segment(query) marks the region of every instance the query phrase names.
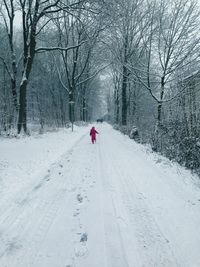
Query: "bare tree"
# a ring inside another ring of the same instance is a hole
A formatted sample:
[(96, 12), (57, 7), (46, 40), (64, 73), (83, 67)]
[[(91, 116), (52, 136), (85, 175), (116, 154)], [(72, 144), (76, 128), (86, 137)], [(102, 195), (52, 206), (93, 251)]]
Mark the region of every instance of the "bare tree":
[[(57, 61), (58, 70), (60, 81), (64, 89), (68, 92), (69, 98), (69, 114), (70, 122), (73, 124), (76, 119), (76, 105), (78, 110), (81, 99), (82, 99), (83, 118), (86, 118), (85, 112), (86, 108), (86, 98), (85, 98), (87, 86), (87, 82), (98, 74), (102, 66), (101, 65), (96, 69), (95, 65), (91, 64), (94, 54), (93, 52), (98, 42), (99, 37), (104, 28), (102, 24), (98, 18), (97, 14), (94, 15), (90, 10), (79, 9), (76, 14), (70, 17), (64, 11), (62, 16), (57, 18), (54, 22), (57, 28), (58, 37), (58, 41), (59, 45), (63, 47), (70, 46), (75, 48), (68, 51), (61, 51), (61, 56), (62, 62), (58, 56)], [(81, 44), (80, 46), (74, 47), (77, 42)], [(93, 65), (93, 72), (91, 70)]]
[(114, 26), (111, 26), (111, 34), (109, 34), (113, 40), (108, 40), (109, 46), (114, 56), (114, 60), (120, 67), (118, 71), (122, 75), (121, 84), (121, 114), (121, 121), (120, 119), (122, 125), (127, 125), (128, 97), (129, 99), (128, 93), (131, 81), (131, 75), (132, 71), (129, 67), (130, 62), (134, 63), (135, 54), (136, 52), (142, 44), (144, 34), (149, 22), (147, 18), (148, 10), (145, 5), (143, 1), (138, 0), (132, 1), (119, 1), (115, 0), (110, 12)]
[[(196, 60), (198, 56), (199, 36), (196, 34), (199, 29), (199, 10), (196, 1), (191, 0), (189, 1), (183, 0), (169, 1), (161, 0), (158, 6), (154, 5), (152, 10), (151, 23), (149, 29), (149, 37), (146, 43), (145, 52), (146, 50), (146, 55), (142, 61), (138, 56), (137, 64), (137, 68), (131, 64), (129, 70), (133, 71), (141, 83), (150, 93), (153, 98), (157, 103), (157, 125), (159, 126), (161, 123), (162, 106), (164, 102), (171, 101), (166, 97), (170, 87), (175, 84), (177, 79), (176, 77), (179, 71), (184, 72), (187, 66)], [(171, 96), (172, 100), (178, 94), (174, 89), (174, 95)]]
[(13, 97), (13, 103), (16, 109), (17, 110), (18, 110), (17, 97), (17, 70), (16, 53), (14, 45), (14, 22), (16, 7), (14, 3), (14, 0), (3, 0), (3, 1), (0, 13), (2, 18), (3, 18), (4, 23), (7, 34), (8, 41), (10, 54), (10, 60), (6, 60), (1, 54), (0, 58), (5, 66), (7, 72), (10, 78), (11, 84), (11, 90)]

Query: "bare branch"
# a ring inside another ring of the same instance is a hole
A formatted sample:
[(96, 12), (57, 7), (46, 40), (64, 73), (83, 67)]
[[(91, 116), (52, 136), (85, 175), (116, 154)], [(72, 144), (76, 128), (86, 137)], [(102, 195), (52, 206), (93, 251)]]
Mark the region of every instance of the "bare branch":
[(35, 50), (36, 53), (42, 52), (53, 51), (57, 50), (60, 51), (66, 51), (77, 48), (78, 47), (79, 47), (85, 43), (85, 41), (78, 44), (78, 45), (66, 47), (40, 47), (36, 49)]
[(83, 80), (78, 83), (77, 82), (77, 86), (78, 86), (86, 82), (87, 82), (87, 81), (92, 79), (100, 73), (100, 72), (108, 67), (112, 64), (112, 62), (108, 64), (97, 71), (89, 77), (84, 80)]

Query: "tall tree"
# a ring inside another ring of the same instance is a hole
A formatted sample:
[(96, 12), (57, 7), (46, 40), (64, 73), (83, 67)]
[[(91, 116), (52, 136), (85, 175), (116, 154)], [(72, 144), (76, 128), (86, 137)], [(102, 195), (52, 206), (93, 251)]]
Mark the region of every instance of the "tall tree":
[(11, 90), (13, 97), (13, 103), (17, 111), (18, 110), (17, 95), (17, 70), (16, 53), (14, 43), (14, 22), (16, 7), (14, 0), (3, 0), (3, 5), (1, 8), (0, 12), (2, 16), (4, 23), (7, 35), (8, 40), (9, 50), (10, 57), (7, 59), (0, 55), (0, 60), (2, 60), (4, 64), (11, 81)]

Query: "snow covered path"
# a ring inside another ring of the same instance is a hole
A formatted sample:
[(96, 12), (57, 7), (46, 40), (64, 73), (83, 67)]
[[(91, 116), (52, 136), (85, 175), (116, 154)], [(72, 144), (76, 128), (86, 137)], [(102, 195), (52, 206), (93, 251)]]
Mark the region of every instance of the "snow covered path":
[(101, 133), (97, 137), (97, 141), (95, 145), (90, 144), (88, 133), (84, 132), (71, 148), (66, 149), (66, 153), (46, 170), (46, 174), (39, 176), (20, 190), (13, 190), (14, 195), (8, 194), (6, 201), (0, 200), (0, 267), (7, 267), (145, 267), (200, 267), (200, 188), (194, 184), (194, 179), (188, 171), (174, 165), (170, 166), (170, 162), (147, 151), (144, 147), (136, 143), (112, 129), (108, 124), (97, 125), (97, 130)]

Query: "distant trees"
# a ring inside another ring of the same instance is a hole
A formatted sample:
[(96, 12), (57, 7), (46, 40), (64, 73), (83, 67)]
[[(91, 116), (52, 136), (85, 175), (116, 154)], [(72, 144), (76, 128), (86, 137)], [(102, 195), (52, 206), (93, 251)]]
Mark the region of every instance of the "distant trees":
[[(63, 88), (67, 91), (68, 95), (69, 117), (71, 123), (73, 124), (76, 119), (76, 106), (78, 103), (83, 107), (79, 107), (82, 109), (81, 114), (83, 120), (86, 120), (86, 88), (90, 79), (95, 76), (95, 64), (91, 57), (94, 57), (93, 52), (98, 41), (99, 36), (103, 28), (100, 21), (96, 20), (95, 16), (88, 11), (80, 8), (77, 12), (75, 16), (68, 15), (67, 13), (63, 12), (62, 17), (58, 17), (54, 22), (57, 29), (57, 36), (60, 47), (73, 47), (73, 49), (67, 50), (63, 49), (60, 53), (60, 57), (57, 57), (57, 65), (61, 66), (57, 68), (59, 74), (59, 78)], [(96, 71), (102, 67), (100, 66), (98, 67)], [(76, 46), (77, 42), (79, 45)]]
[[(36, 53), (43, 51), (58, 50), (65, 50), (67, 51), (74, 48), (68, 47), (63, 48), (57, 47), (37, 47), (37, 39), (39, 34), (52, 20), (54, 15), (63, 10), (70, 12), (71, 9), (78, 6), (82, 1), (74, 2), (69, 2), (65, 4), (58, 0), (52, 1), (47, 1), (41, 2), (37, 0), (33, 3), (32, 1), (20, 0), (20, 6), (22, 13), (23, 39), (23, 72), (22, 79), (20, 85), (20, 96), (19, 100), (20, 106), (19, 110), (18, 131), (19, 134), (23, 126), (24, 131), (27, 132), (26, 119), (27, 112), (26, 111), (26, 97), (27, 83), (31, 72), (34, 59)], [(79, 42), (74, 45), (79, 47)]]
[[(3, 76), (4, 98), (7, 94), (7, 96), (4, 100), (4, 109), (3, 122), (5, 130), (10, 129), (14, 119), (14, 114), (18, 111), (17, 90), (17, 65), (18, 63), (16, 59), (17, 48), (14, 42), (14, 21), (16, 6), (13, 0), (7, 1), (3, 0), (0, 9), (0, 13), (2, 20), (4, 26), (0, 25), (1, 31), (2, 42), (1, 43), (0, 63), (2, 67), (3, 72)], [(10, 91), (7, 85), (8, 79), (10, 84)], [(11, 101), (10, 96), (12, 99)]]
[(198, 120), (199, 116), (199, 81), (195, 73), (199, 71), (199, 46), (200, 42), (199, 30), (200, 24), (199, 19), (200, 11), (198, 2), (194, 0), (181, 0), (169, 1), (165, 0), (155, 1), (126, 1), (110, 0), (107, 8), (112, 19), (112, 25), (109, 29), (109, 33), (106, 39), (106, 44), (112, 54), (113, 93), (114, 113), (113, 121), (118, 124), (124, 132), (129, 132), (133, 124), (139, 126), (141, 141), (151, 142), (154, 149), (168, 155), (172, 158), (176, 158), (180, 163), (187, 162), (189, 157), (181, 144), (184, 140), (193, 147), (189, 150), (195, 152), (198, 159), (198, 145), (197, 145), (199, 126)]
[[(139, 134), (142, 141), (151, 143), (153, 148), (184, 164), (188, 164), (188, 158), (198, 158), (199, 136), (200, 125), (199, 90), (199, 79), (200, 9), (197, 0), (161, 0), (157, 1), (129, 0), (69, 0), (65, 1), (55, 0), (39, 1), (15, 0), (2, 0), (0, 8), (0, 32), (3, 37), (0, 46), (0, 97), (1, 129), (8, 130), (17, 122), (18, 134), (22, 129), (27, 133), (27, 116), (32, 123), (38, 120), (42, 130), (45, 125), (54, 126), (64, 126), (69, 122), (73, 125), (74, 121), (81, 120), (86, 121), (98, 116), (97, 113), (109, 113), (106, 117), (122, 128), (124, 132), (128, 133), (133, 125), (139, 127)], [(14, 27), (15, 16), (21, 15), (22, 24), (18, 28)], [(187, 144), (192, 148), (186, 151), (183, 144)], [(190, 168), (194, 163), (189, 163)]]
[[(161, 122), (162, 106), (163, 101), (170, 101), (165, 97), (168, 91), (168, 89), (176, 83), (178, 73), (182, 72), (184, 73), (188, 66), (194, 63), (198, 55), (199, 43), (200, 38), (196, 33), (199, 29), (199, 12), (196, 1), (184, 1), (186, 0), (169, 1), (161, 0), (158, 6), (155, 6), (152, 15), (152, 23), (149, 41), (147, 44), (147, 54), (148, 54), (146, 71), (147, 83), (143, 83), (150, 92), (152, 96), (157, 102), (157, 120), (158, 126)], [(175, 97), (176, 93), (175, 91), (172, 97)], [(142, 78), (145, 76), (143, 71)], [(155, 89), (155, 83), (156, 81), (156, 88)], [(140, 82), (141, 79), (139, 74)]]
[(16, 8), (13, 0), (8, 0), (10, 1), (3, 0), (4, 7), (5, 11), (1, 13), (4, 22), (5, 28), (6, 33), (8, 38), (7, 39), (9, 51), (9, 55), (10, 59), (5, 56), (1, 56), (0, 58), (3, 62), (6, 69), (8, 75), (9, 75), (11, 83), (11, 90), (13, 97), (13, 103), (16, 109), (18, 109), (17, 100), (17, 94), (16, 81), (17, 69), (16, 54), (16, 50), (14, 46), (14, 26), (15, 8)]
[[(56, 63), (54, 70), (58, 82), (68, 94), (68, 98), (64, 104), (65, 106), (68, 100), (69, 110), (69, 120), (73, 123), (75, 119), (75, 95), (82, 86), (81, 94), (84, 96), (87, 82), (98, 73), (98, 69), (94, 72), (90, 71), (91, 68), (95, 69), (91, 64), (91, 53), (97, 41), (98, 36), (102, 29), (101, 22), (98, 20), (99, 10), (98, 2), (82, 0), (78, 1), (62, 1), (58, 0), (50, 1), (41, 1), (37, 0), (33, 1), (20, 0), (17, 2), (13, 0), (3, 0), (1, 8), (1, 23), (3, 30), (7, 36), (7, 40), (5, 43), (5, 50), (0, 50), (0, 62), (11, 82), (11, 90), (13, 97), (13, 101), (17, 114), (18, 121), (17, 124), (18, 134), (23, 129), (27, 134), (27, 114), (28, 110), (27, 103), (27, 87), (31, 80), (35, 81), (40, 80), (40, 74), (37, 78), (31, 76), (34, 66), (35, 59), (37, 54), (37, 61), (40, 61), (42, 53), (47, 52), (52, 56), (52, 62)], [(16, 15), (21, 14), (22, 25), (18, 25), (17, 34), (14, 26), (14, 20)], [(49, 67), (41, 62), (44, 67), (48, 70)], [(19, 35), (23, 36), (19, 42)], [(21, 54), (16, 53), (16, 48)], [(81, 103), (85, 106), (85, 100)], [(63, 100), (59, 103), (63, 106)], [(9, 47), (9, 53), (6, 52)], [(65, 68), (65, 74), (62, 73)], [(37, 102), (39, 102), (37, 93)], [(56, 40), (52, 41), (55, 36)]]
[(129, 61), (128, 64), (129, 71), (134, 74), (143, 87), (147, 89), (157, 106), (155, 115), (156, 119), (155, 130), (153, 140), (155, 150), (160, 150), (162, 146), (160, 142), (160, 139), (166, 131), (166, 126), (163, 121), (164, 118), (163, 103), (171, 101), (178, 96), (180, 87), (176, 86), (180, 76), (185, 76), (191, 66), (195, 66), (199, 55), (199, 35), (195, 33), (199, 32), (199, 9), (196, 1), (189, 1), (179, 0), (170, 2), (170, 1), (161, 0), (158, 4), (152, 3), (148, 5), (149, 13), (149, 26), (146, 30), (144, 41), (145, 46), (139, 47), (144, 51), (142, 55), (143, 56), (135, 54), (134, 62)]
[[(110, 48), (113, 54), (113, 59), (115, 66), (115, 73), (118, 69), (118, 73), (121, 73), (122, 78), (120, 79), (121, 85), (121, 113), (121, 120), (122, 125), (127, 125), (128, 94), (128, 89), (131, 82), (130, 71), (128, 68), (128, 63), (134, 56), (135, 51), (139, 45), (142, 39), (143, 29), (142, 23), (144, 22), (145, 13), (142, 8), (143, 6), (143, 1), (138, 0), (136, 1), (121, 1), (113, 0), (110, 6), (109, 15), (112, 19), (113, 26), (110, 27), (110, 40), (107, 40)], [(115, 80), (120, 80), (117, 78), (118, 74), (116, 74)], [(118, 93), (116, 91), (116, 97), (118, 97)]]
[(171, 84), (173, 84), (181, 70), (184, 72), (189, 65), (193, 64), (198, 57), (199, 41), (199, 35), (197, 34), (199, 27), (199, 9), (195, 0), (187, 1), (182, 0), (170, 1), (161, 0), (158, 2), (146, 2), (137, 0), (133, 1), (116, 1), (112, 12), (113, 14), (114, 27), (110, 29), (113, 40), (113, 50), (111, 47), (116, 62), (122, 66), (121, 71), (118, 69), (122, 76), (121, 83), (121, 121), (122, 125), (127, 125), (127, 110), (128, 100), (127, 91), (128, 85), (133, 81), (141, 84), (140, 86), (146, 88), (154, 100), (157, 104), (157, 121), (158, 125), (161, 123), (162, 103), (170, 100), (165, 97)]

